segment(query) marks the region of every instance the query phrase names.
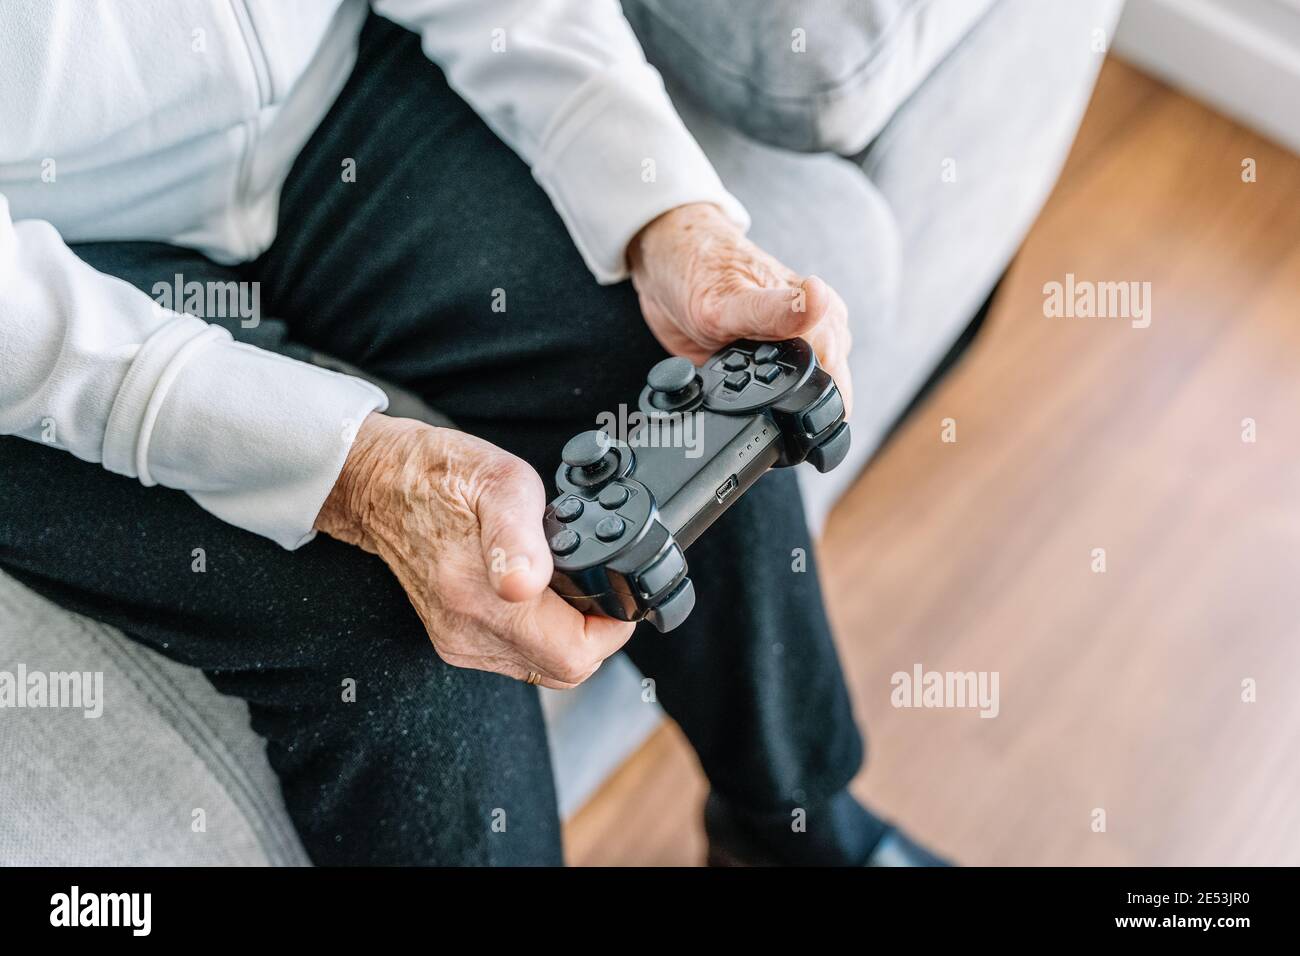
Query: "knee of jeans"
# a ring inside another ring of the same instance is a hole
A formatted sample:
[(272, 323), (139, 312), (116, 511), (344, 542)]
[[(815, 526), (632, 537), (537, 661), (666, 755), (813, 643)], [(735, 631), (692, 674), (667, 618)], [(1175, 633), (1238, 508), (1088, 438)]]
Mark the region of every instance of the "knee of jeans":
[(634, 412), (649, 370), (668, 355), (646, 325), (636, 297), (629, 283), (611, 288), (596, 287), (592, 292), (593, 301), (584, 309), (583, 322), (563, 356), (567, 380), (572, 384), (573, 408), (587, 418), (619, 413), (621, 407)]
[(302, 679), (302, 689), (312, 705), (323, 708), (340, 718), (356, 720), (382, 736), (398, 738), (410, 735), (446, 734), (489, 723), (496, 718), (517, 715), (522, 704), (520, 690), (532, 691), (516, 681), (489, 672), (449, 665), (438, 654), (424, 628), (403, 627), (386, 634), (358, 634), (338, 643), (344, 645), (313, 665)]

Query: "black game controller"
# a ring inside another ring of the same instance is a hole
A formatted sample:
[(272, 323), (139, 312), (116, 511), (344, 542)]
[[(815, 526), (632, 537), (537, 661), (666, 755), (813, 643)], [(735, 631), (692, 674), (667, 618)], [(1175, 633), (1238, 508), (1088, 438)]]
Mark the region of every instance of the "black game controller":
[(849, 449), (850, 434), (840, 393), (805, 341), (796, 339), (772, 343), (740, 340), (714, 354), (698, 370), (687, 358), (668, 358), (655, 365), (640, 396), (635, 425), (621, 441), (600, 430), (581, 433), (565, 444), (556, 478), (559, 493), (546, 510), (543, 523), (555, 563), (551, 587), (578, 610), (631, 622), (647, 619), (661, 632), (671, 631), (687, 618), (696, 600), (683, 551), (769, 468), (792, 466), (808, 459), (822, 473), (837, 467)]

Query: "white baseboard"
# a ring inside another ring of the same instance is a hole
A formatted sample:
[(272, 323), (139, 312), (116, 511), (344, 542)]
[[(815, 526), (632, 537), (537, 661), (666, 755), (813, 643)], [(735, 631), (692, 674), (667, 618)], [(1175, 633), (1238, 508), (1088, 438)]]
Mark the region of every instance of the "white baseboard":
[(1116, 53), (1137, 66), (1300, 153), (1300, 0), (1129, 0), (1112, 46)]

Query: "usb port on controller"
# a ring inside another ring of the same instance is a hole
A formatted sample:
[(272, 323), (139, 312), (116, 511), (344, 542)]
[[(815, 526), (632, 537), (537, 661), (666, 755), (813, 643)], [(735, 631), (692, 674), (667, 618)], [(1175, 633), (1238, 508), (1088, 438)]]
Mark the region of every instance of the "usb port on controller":
[(733, 494), (738, 487), (738, 480), (736, 476), (732, 475), (721, 485), (717, 489), (715, 493), (716, 498), (719, 503), (724, 502), (729, 496)]

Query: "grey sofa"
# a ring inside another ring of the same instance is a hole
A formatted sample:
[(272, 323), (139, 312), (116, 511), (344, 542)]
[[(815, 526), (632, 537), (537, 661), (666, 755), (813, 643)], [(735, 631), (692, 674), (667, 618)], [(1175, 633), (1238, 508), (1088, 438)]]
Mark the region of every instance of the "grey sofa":
[[(844, 295), (854, 323), (857, 396), (852, 457), (827, 477), (800, 469), (809, 520), (816, 529), (970, 320), (1010, 261), (1055, 180), (1089, 95), (1122, 0), (623, 0), (626, 13), (721, 175), (754, 215), (753, 237), (797, 269), (821, 274)], [(0, 709), (0, 864), (296, 864), (308, 862), (285, 813), (276, 782), (241, 702), (218, 695), (200, 673), (143, 649), (110, 628), (65, 612), (0, 574), (0, 670), (103, 672), (105, 703), (102, 716), (86, 720), (79, 711)], [(655, 705), (642, 701), (638, 674), (619, 657), (575, 693), (543, 692), (563, 813), (572, 813), (663, 718)]]

